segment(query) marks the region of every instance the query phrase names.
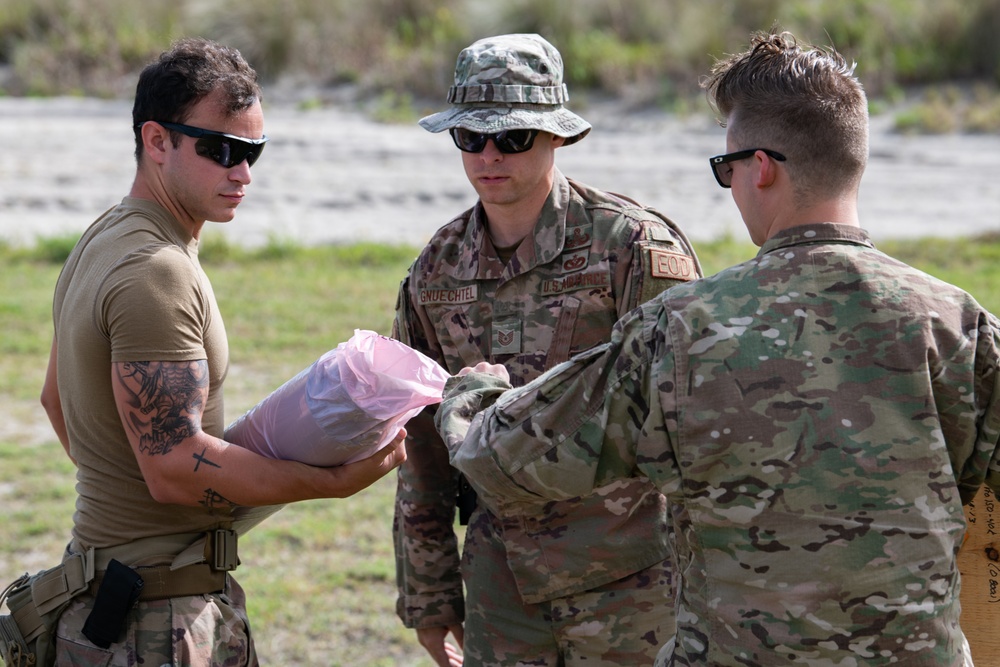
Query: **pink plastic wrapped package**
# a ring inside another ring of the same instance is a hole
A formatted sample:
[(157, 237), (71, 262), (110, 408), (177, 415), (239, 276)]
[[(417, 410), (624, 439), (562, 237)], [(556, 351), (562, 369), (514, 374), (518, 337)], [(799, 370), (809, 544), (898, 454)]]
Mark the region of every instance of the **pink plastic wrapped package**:
[(369, 456), (390, 442), (405, 423), (427, 406), (441, 401), (444, 384), (450, 374), (433, 360), (401, 343), (371, 331), (357, 330), (351, 339), (325, 354), (227, 427), (224, 439), (271, 458), (290, 459), (318, 466), (330, 466), (353, 462)]

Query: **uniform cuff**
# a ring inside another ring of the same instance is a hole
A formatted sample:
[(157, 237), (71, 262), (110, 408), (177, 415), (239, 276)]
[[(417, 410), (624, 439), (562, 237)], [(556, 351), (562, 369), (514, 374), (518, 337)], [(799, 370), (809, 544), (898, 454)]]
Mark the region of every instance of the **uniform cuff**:
[(420, 628), (456, 625), (463, 623), (465, 612), (463, 598), (460, 589), (458, 592), (448, 591), (415, 595), (408, 595), (400, 596), (397, 600), (397, 614), (406, 627), (414, 629)]

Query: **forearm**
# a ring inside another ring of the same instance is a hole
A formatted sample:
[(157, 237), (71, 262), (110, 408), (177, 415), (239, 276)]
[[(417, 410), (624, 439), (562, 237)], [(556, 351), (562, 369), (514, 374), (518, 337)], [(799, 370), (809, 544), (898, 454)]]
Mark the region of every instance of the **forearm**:
[(426, 410), (408, 423), (408, 460), (399, 469), (393, 526), (398, 590), (397, 613), (407, 627), (416, 628), (461, 623), (464, 617), (462, 582), (459, 569), (460, 559), (457, 538), (454, 528), (456, 500), (456, 472), (448, 462), (447, 450), (434, 429), (430, 411)]
[[(595, 348), (548, 372), (530, 384), (497, 397), (503, 387), (492, 377), (474, 373), (450, 381), (436, 421), (449, 447), (453, 465), (466, 474), (485, 504), (495, 511), (511, 510), (517, 505), (564, 499), (586, 494), (611, 480), (636, 474), (636, 456), (654, 431), (662, 438), (660, 411), (650, 403), (648, 352), (641, 318), (633, 318), (622, 330), (616, 330), (611, 343)], [(480, 412), (495, 399), (495, 405)]]
[(460, 557), (456, 538), (453, 532), (439, 542), (422, 535), (416, 535), (396, 519), (401, 530), (395, 534), (397, 562), (397, 615), (407, 628), (439, 627), (463, 623), (465, 614), (463, 588), (460, 571)]
[(349, 465), (321, 468), (293, 461), (270, 459), (202, 432), (186, 439), (166, 454), (152, 458), (147, 454), (138, 453), (140, 468), (151, 494), (158, 502), (191, 506), (204, 505), (216, 507), (274, 505), (319, 498), (340, 498), (352, 495), (369, 486), (398, 465), (401, 451), (390, 445), (369, 458)]
[(212, 436), (202, 430), (202, 412), (208, 400), (208, 364), (203, 360), (188, 362), (140, 362), (112, 364), (112, 385), (122, 424), (141, 472), (152, 496), (159, 502), (184, 505), (253, 506), (279, 504), (315, 498), (349, 496), (371, 484), (405, 459), (401, 433), (394, 442), (368, 458), (353, 464), (328, 468), (320, 468), (292, 461), (265, 458), (251, 451)]

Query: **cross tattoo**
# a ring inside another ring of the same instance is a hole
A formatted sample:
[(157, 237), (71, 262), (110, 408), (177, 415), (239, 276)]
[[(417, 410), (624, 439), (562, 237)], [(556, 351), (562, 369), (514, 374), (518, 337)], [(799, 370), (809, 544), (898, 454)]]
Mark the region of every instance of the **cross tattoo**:
[(198, 461), (195, 466), (194, 471), (197, 472), (199, 468), (202, 463), (218, 468), (222, 468), (220, 465), (213, 462), (205, 457), (205, 453), (208, 448), (204, 448), (201, 454), (197, 454), (191, 455)]

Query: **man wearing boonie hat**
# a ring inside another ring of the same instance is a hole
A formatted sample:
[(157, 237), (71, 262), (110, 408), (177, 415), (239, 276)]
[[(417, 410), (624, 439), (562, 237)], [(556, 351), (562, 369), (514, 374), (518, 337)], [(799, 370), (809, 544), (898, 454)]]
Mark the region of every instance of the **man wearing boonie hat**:
[[(622, 196), (602, 192), (564, 177), (554, 164), (554, 149), (578, 142), (592, 130), (589, 123), (563, 106), (568, 99), (560, 53), (539, 35), (517, 34), (481, 39), (459, 54), (448, 110), (423, 118), (419, 124), (431, 132), (449, 131), (461, 154), (466, 174), (480, 198), (476, 205), (437, 231), (411, 267), (400, 288), (393, 336), (438, 361), (453, 374), (484, 360), (505, 366), (515, 387), (523, 384), (570, 357), (609, 340), (615, 320), (664, 289), (702, 275), (695, 254), (681, 231), (669, 219)], [(589, 496), (551, 503), (509, 522), (476, 505), (475, 494), (448, 462), (447, 449), (433, 425), (433, 408), (408, 423), (407, 458), (399, 473), (394, 526), (399, 592), (397, 612), (440, 666), (461, 665), (464, 657), (445, 638), (452, 633), (470, 665), (651, 665), (658, 649), (675, 633), (664, 498), (648, 481), (636, 479), (602, 487)], [(456, 507), (467, 529), (461, 564), (454, 525)]]

